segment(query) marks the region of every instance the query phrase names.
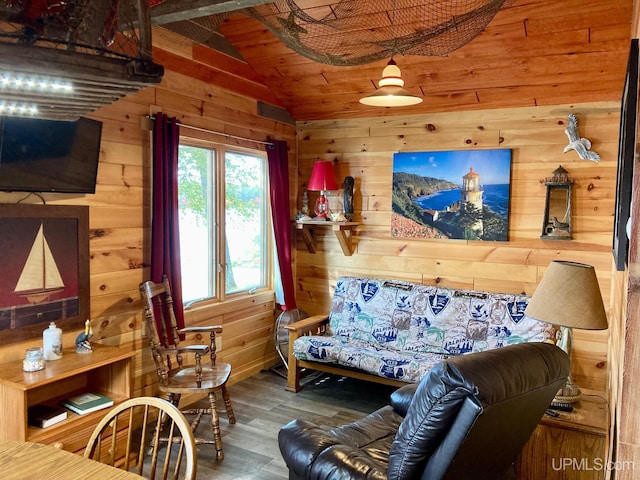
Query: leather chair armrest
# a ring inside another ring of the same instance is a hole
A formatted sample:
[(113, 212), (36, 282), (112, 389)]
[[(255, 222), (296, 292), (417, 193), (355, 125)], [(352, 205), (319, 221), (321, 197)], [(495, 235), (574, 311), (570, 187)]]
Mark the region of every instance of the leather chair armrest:
[(401, 387), (393, 392), (390, 397), (390, 401), (391, 405), (396, 413), (401, 416), (405, 417), (416, 390), (418, 386), (417, 382), (416, 384), (409, 384), (405, 386)]
[(340, 443), (339, 439), (326, 430), (309, 421), (297, 419), (290, 422), (281, 429), (278, 436), (278, 441), (283, 458), (291, 473), (289, 478), (314, 478), (318, 480), (329, 480), (333, 478), (348, 478), (352, 480), (386, 480), (386, 474), (385, 465), (375, 461), (371, 456), (358, 448)]
[(293, 471), (298, 476), (302, 478), (307, 478), (308, 469), (322, 451), (338, 443), (337, 439), (329, 435), (327, 431), (313, 423), (305, 420), (296, 419), (290, 422), (281, 428), (278, 434), (278, 441), (283, 458), (289, 469)]

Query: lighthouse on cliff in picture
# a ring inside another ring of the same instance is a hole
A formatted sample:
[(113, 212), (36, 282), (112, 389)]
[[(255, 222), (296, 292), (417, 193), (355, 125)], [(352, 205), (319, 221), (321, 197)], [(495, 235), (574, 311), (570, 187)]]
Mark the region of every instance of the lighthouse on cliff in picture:
[[(483, 207), (483, 190), (480, 181), (480, 176), (471, 166), (469, 172), (463, 176), (463, 184), (460, 192), (461, 196), (461, 209), (467, 209), (469, 204), (476, 208), (482, 215)], [(482, 220), (480, 219), (472, 227), (472, 229), (479, 233), (480, 238), (482, 236), (483, 228)]]

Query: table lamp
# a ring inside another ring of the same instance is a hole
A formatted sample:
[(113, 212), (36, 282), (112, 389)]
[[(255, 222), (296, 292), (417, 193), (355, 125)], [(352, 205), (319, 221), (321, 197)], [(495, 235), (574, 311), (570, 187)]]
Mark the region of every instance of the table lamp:
[(312, 191), (320, 191), (320, 195), (317, 200), (314, 209), (317, 220), (326, 220), (328, 210), (328, 203), (324, 193), (327, 191), (334, 190), (338, 190), (334, 175), (333, 166), (331, 161), (316, 161), (313, 168), (308, 184), (307, 190)]
[[(558, 334), (557, 345), (564, 350), (571, 360), (572, 329), (602, 330), (608, 328), (606, 314), (594, 267), (590, 265), (566, 261), (552, 261), (535, 291), (524, 313), (528, 316), (537, 320), (560, 326)], [(558, 402), (571, 403), (578, 401), (581, 396), (580, 388), (574, 384), (569, 376), (565, 385), (558, 393), (554, 400)]]

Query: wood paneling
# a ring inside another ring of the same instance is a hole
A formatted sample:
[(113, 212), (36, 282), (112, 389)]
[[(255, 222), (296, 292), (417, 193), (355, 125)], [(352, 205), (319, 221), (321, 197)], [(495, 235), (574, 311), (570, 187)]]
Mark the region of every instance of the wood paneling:
[[(532, 293), (550, 261), (558, 258), (594, 264), (612, 323), (609, 355), (607, 332), (576, 332), (574, 375), (580, 385), (600, 391), (615, 383), (612, 411), (619, 457), (640, 458), (637, 426), (618, 417), (623, 397), (630, 403), (626, 412), (637, 412), (637, 389), (622, 385), (624, 368), (626, 277), (611, 269), (611, 241), (615, 188), (619, 108), (632, 16), (635, 36), (639, 34), (637, 8), (632, 11), (633, 0), (583, 0), (516, 0), (511, 7), (499, 13), (480, 37), (446, 58), (404, 57), (398, 59), (408, 88), (425, 96), (422, 105), (400, 109), (376, 109), (358, 104), (358, 98), (372, 91), (386, 62), (358, 67), (333, 67), (315, 64), (283, 46), (265, 28), (253, 20), (234, 15), (220, 28), (247, 61), (228, 58), (159, 28), (154, 28), (154, 53), (167, 69), (161, 85), (146, 88), (90, 115), (105, 122), (96, 195), (44, 194), (47, 204), (90, 205), (91, 315), (96, 339), (111, 344), (134, 342), (140, 349), (134, 360), (134, 394), (152, 394), (156, 375), (145, 344), (137, 285), (148, 276), (150, 213), (150, 133), (141, 117), (159, 111), (178, 117), (183, 123), (260, 140), (269, 135), (289, 142), (292, 216), (296, 213), (314, 160), (334, 160), (337, 180), (354, 175), (356, 220), (360, 223), (353, 240), (356, 252), (345, 258), (335, 237), (317, 232), (318, 253), (310, 255), (301, 239), (296, 239), (296, 286), (299, 306), (311, 314), (327, 311), (337, 276), (358, 274), (397, 278), (450, 287)], [(513, 152), (511, 215), (508, 242), (422, 241), (390, 237), (392, 153), (398, 151), (464, 148), (511, 148)], [(189, 311), (189, 322), (224, 323), (220, 356), (233, 364), (233, 383), (274, 362), (272, 300), (261, 294)], [(553, 242), (539, 240), (545, 187), (539, 181), (561, 164), (577, 179), (574, 190), (574, 240)], [(579, 160), (573, 152), (562, 154), (566, 139), (563, 132), (568, 112), (578, 115), (582, 135), (591, 139), (602, 160), (598, 163)], [(285, 107), (298, 122), (296, 128), (257, 115), (257, 99)], [(0, 348), (0, 362), (21, 359), (26, 347), (41, 344), (38, 338)], [(0, 193), (0, 203), (39, 202), (38, 198), (20, 193)], [(258, 148), (254, 142), (239, 142), (222, 136), (215, 139), (235, 146)], [(64, 332), (63, 343), (71, 346), (78, 332)], [(627, 353), (628, 366), (638, 365)], [(608, 368), (615, 376), (607, 381)]]
[[(423, 104), (402, 108), (402, 115), (432, 112), (481, 110), (542, 105), (567, 104), (577, 101), (603, 101), (619, 99), (625, 67), (631, 23), (633, 0), (588, 0), (577, 3), (573, 0), (516, 0), (512, 5), (500, 11), (481, 34), (466, 45), (444, 57), (396, 56), (407, 89), (413, 94), (423, 96)], [(373, 92), (387, 60), (359, 66), (339, 67), (316, 63), (294, 52), (280, 42), (260, 22), (235, 13), (218, 28), (271, 90), (279, 102), (296, 120), (349, 118), (390, 117), (397, 115), (394, 109), (377, 109), (359, 104), (360, 98)], [(247, 86), (241, 83), (238, 87), (249, 91)]]
[[(263, 141), (269, 136), (287, 141), (290, 147), (292, 173), (296, 169), (295, 127), (257, 116), (257, 98), (240, 95), (172, 70), (170, 64), (162, 83), (156, 87), (148, 88), (89, 115), (104, 122), (96, 194), (89, 195), (42, 194), (47, 204), (81, 204), (90, 206), (90, 277), (91, 317), (94, 334), (93, 340), (111, 344), (135, 343), (140, 349), (133, 362), (133, 395), (154, 394), (157, 381), (151, 355), (145, 345), (142, 307), (138, 286), (149, 275), (151, 211), (150, 192), (151, 165), (150, 134), (143, 116), (159, 111), (178, 117), (181, 123), (247, 137), (247, 142), (220, 136), (213, 137), (214, 141), (229, 145), (264, 150), (264, 146), (250, 140)], [(218, 358), (232, 364), (232, 383), (248, 377), (276, 363), (277, 357), (273, 343), (274, 297), (272, 290), (236, 296), (226, 302), (196, 305), (186, 310), (186, 322), (194, 325), (218, 323), (224, 326)], [(190, 60), (193, 55), (211, 63), (216, 56), (209, 56), (199, 47), (183, 43), (171, 51), (173, 56), (182, 55), (176, 65), (193, 65), (184, 69), (188, 73), (203, 66)], [(0, 362), (21, 359), (27, 346), (41, 345), (41, 338), (34, 339), (0, 348)], [(0, 193), (0, 202), (13, 203), (28, 197), (27, 193)], [(71, 346), (78, 332), (64, 332), (63, 343)], [(173, 44), (161, 38), (158, 43), (168, 47)], [(40, 202), (36, 196), (30, 196), (25, 202)], [(265, 86), (255, 86), (256, 91), (269, 92)], [(183, 128), (182, 134), (193, 135), (193, 131)], [(237, 70), (228, 75), (239, 75)]]
[[(318, 253), (310, 254), (301, 239), (297, 238), (297, 304), (311, 315), (329, 311), (332, 291), (338, 276), (353, 274), (418, 281), (427, 284), (501, 292), (532, 294), (550, 261), (560, 258), (595, 265), (605, 305), (610, 305), (611, 277), (611, 237), (615, 190), (619, 102), (597, 103), (379, 118), (298, 122), (299, 192), (303, 192), (315, 159), (333, 160), (338, 184), (349, 174), (355, 178), (355, 221), (360, 223), (354, 234), (355, 254), (350, 257), (343, 256), (338, 243), (330, 232), (315, 231)], [(509, 242), (475, 242), (460, 240), (418, 240), (391, 237), (391, 182), (394, 152), (510, 147), (512, 154)], [(545, 194), (544, 180), (560, 163), (575, 179), (573, 202), (573, 239), (569, 241), (540, 240)], [(607, 387), (607, 332), (583, 332), (575, 331), (573, 376), (580, 386), (604, 392)], [(602, 159), (599, 163), (581, 160), (575, 155), (562, 153), (567, 140), (563, 130), (570, 112), (575, 113)], [(316, 192), (311, 192), (311, 205), (315, 200)]]

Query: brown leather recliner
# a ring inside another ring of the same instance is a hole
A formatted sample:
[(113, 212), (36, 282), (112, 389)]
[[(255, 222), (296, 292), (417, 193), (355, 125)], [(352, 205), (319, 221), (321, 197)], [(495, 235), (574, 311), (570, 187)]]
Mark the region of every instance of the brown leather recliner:
[(514, 462), (552, 400), (569, 375), (569, 358), (559, 347), (544, 343), (524, 343), (478, 353), (454, 357), (437, 364), (419, 384), (402, 387), (391, 395), (391, 405), (384, 407), (357, 421), (332, 429), (322, 428), (308, 421), (294, 420), (280, 430), (278, 439), (281, 452), (290, 472), (290, 479), (328, 480), (389, 479), (458, 480), (463, 479), (486, 480), (515, 479)]

